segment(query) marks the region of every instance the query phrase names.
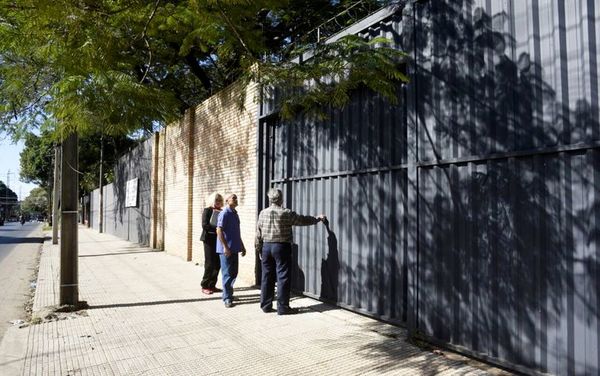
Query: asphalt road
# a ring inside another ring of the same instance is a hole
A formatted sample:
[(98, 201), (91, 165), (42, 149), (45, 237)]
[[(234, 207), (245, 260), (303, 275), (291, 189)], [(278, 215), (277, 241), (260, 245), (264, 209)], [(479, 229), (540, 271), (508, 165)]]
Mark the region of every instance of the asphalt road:
[(37, 257), (41, 249), (41, 245), (43, 241), (42, 224), (30, 222), (23, 225), (19, 223), (10, 222), (0, 227), (0, 341), (11, 324), (7, 321), (26, 318), (24, 306), (28, 298), (31, 282), (34, 277)]

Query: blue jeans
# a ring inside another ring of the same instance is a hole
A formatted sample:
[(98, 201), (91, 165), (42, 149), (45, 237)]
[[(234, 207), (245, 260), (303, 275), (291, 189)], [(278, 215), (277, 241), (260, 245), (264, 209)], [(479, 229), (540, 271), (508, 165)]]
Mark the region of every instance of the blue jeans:
[(272, 308), (272, 304), (274, 296), (275, 277), (277, 281), (277, 294), (278, 312), (284, 308), (289, 306), (291, 283), (291, 243), (264, 243), (262, 250), (262, 268), (261, 291), (261, 308), (265, 309)]
[(233, 296), (233, 285), (236, 279), (238, 274), (238, 270), (239, 258), (238, 253), (232, 253), (231, 257), (227, 257), (223, 254), (219, 254), (221, 266), (222, 280), (223, 287), (222, 298), (224, 302), (228, 300), (231, 301)]

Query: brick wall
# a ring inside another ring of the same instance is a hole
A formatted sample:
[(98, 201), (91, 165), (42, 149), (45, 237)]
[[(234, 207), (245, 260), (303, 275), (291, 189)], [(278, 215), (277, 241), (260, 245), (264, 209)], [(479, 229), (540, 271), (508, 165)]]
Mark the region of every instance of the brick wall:
[(181, 258), (203, 264), (203, 243), (199, 240), (201, 233), (201, 215), (207, 195), (215, 191), (225, 195), (230, 192), (238, 194), (242, 236), (249, 254), (240, 260), (240, 278), (250, 282), (254, 282), (254, 259), (253, 241), (256, 222), (257, 136), (257, 105), (255, 101), (256, 85), (244, 87), (239, 84), (234, 84), (208, 99), (197, 107), (188, 111), (178, 123), (169, 126), (157, 135), (158, 139), (154, 152), (154, 186), (152, 202), (155, 206), (156, 224), (152, 226), (156, 240), (153, 245)]
[(176, 124), (172, 124), (163, 131), (162, 146), (164, 151), (163, 162), (164, 173), (163, 180), (163, 220), (162, 224), (163, 250), (188, 260), (187, 231), (188, 220), (187, 215), (188, 195), (187, 197), (188, 183), (187, 153), (188, 149), (186, 135), (189, 127), (185, 117)]

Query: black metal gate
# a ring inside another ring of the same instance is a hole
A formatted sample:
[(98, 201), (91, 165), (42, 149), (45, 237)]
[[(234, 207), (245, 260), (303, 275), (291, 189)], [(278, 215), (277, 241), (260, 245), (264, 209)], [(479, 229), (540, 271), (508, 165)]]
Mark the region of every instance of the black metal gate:
[(395, 107), (367, 91), (356, 92), (351, 104), (342, 110), (331, 110), (326, 122), (303, 117), (287, 122), (277, 121), (270, 103), (263, 103), (259, 133), (261, 192), (274, 185), (286, 192), (286, 205), (303, 214), (327, 213), (331, 226), (300, 228), (295, 232), (297, 269), (295, 287), (309, 295), (336, 302), (341, 306), (404, 325), (434, 340), (523, 371), (536, 370), (560, 374), (598, 374), (600, 357), (599, 315), (600, 267), (600, 104), (598, 94), (598, 52), (600, 8), (594, 1), (514, 0), (423, 1), (395, 13), (372, 17), (359, 34), (387, 36), (412, 55), (411, 84), (399, 89), (400, 105)]

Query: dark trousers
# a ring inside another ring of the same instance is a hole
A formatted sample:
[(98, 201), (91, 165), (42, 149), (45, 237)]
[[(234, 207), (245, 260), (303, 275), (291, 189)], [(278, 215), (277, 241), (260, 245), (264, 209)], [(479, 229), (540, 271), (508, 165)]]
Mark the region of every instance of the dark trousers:
[(211, 289), (216, 287), (217, 280), (220, 268), (220, 260), (219, 256), (216, 252), (216, 238), (214, 239), (206, 239), (204, 243), (204, 274), (201, 283), (201, 287)]
[(275, 280), (277, 280), (277, 296), (278, 310), (289, 306), (291, 283), (291, 243), (264, 243), (262, 250), (262, 269), (261, 292), (261, 309), (272, 308), (274, 293)]
[(219, 254), (221, 265), (223, 288), (222, 299), (225, 303), (225, 301), (231, 301), (233, 298), (233, 286), (237, 277), (238, 273), (239, 257), (237, 252), (233, 252), (230, 257), (227, 257), (223, 254)]

